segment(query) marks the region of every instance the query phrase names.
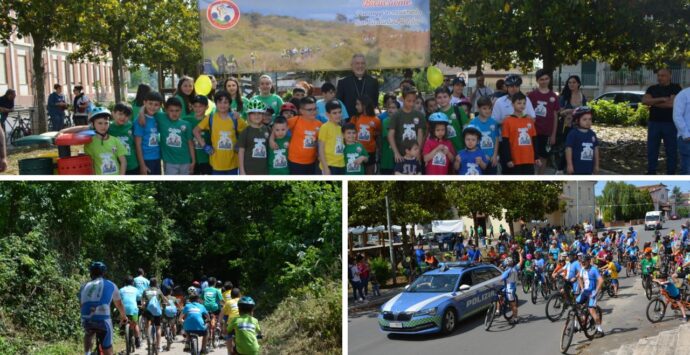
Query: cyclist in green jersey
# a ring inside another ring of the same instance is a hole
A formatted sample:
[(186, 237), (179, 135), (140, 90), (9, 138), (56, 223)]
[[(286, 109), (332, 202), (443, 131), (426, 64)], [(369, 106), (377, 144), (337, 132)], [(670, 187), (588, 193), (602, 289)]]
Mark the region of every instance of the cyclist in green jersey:
[(211, 316), (209, 339), (213, 339), (216, 323), (221, 312), (224, 301), (221, 291), (215, 287), (217, 281), (215, 277), (209, 277), (208, 282), (209, 286), (202, 290), (203, 296), (203, 304), (206, 309)]

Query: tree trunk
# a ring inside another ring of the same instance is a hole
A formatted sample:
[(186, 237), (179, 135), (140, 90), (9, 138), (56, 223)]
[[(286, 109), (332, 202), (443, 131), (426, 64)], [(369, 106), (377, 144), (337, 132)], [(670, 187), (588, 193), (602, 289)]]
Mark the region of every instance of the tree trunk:
[(550, 75), (551, 79), (549, 85), (549, 89), (552, 90), (554, 85), (553, 73), (555, 69), (555, 59), (554, 50), (551, 46), (547, 46), (544, 51), (543, 56), (543, 69)]
[(33, 80), (34, 98), (34, 107), (36, 111), (33, 117), (34, 119), (32, 125), (34, 128), (34, 133), (37, 134), (43, 133), (47, 131), (46, 105), (45, 88), (45, 69), (42, 55), (45, 45), (45, 41), (43, 38), (32, 33), (31, 36), (34, 42), (32, 63), (33, 71), (32, 82)]
[(122, 64), (120, 60), (121, 60), (121, 51), (119, 47), (115, 47), (111, 50), (112, 62), (113, 85), (114, 87), (114, 98), (116, 103), (121, 102), (122, 100), (122, 87), (121, 68)]
[(476, 64), (476, 68), (477, 66), (475, 73), (475, 77), (477, 77), (481, 75), (483, 75), (482, 66), (483, 62), (482, 60), (478, 60)]
[(472, 215), (474, 234), (475, 237), (474, 244), (477, 249), (479, 248), (479, 238), (477, 226), (477, 213), (473, 211)]

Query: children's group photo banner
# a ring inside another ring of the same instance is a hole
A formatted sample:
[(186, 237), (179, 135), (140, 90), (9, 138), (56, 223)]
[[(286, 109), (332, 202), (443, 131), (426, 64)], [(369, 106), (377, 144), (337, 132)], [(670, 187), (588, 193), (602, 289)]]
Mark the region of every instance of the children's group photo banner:
[(419, 67), (428, 66), (430, 54), (430, 33), (429, 0), (199, 0), (199, 7), (205, 74), (235, 74), (265, 72), (306, 71), (329, 71), (346, 70), (350, 68), (352, 54), (359, 53), (366, 55), (368, 67), (381, 69)]

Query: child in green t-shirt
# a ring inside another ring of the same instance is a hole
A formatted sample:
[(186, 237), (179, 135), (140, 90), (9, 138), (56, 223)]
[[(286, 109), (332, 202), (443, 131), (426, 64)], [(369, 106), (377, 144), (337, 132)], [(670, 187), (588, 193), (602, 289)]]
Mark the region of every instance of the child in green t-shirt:
[[(193, 136), (193, 142), (195, 150), (196, 164), (193, 171), (195, 175), (209, 175), (213, 172), (209, 162), (209, 156), (202, 145)], [(192, 129), (207, 117), (205, 114), (208, 108), (209, 102), (206, 96), (197, 95), (192, 101), (192, 105), (194, 116), (190, 118), (188, 116), (188, 121), (191, 125)], [(210, 135), (209, 131), (205, 130), (200, 133), (205, 141), (210, 141)]]
[(346, 166), (346, 175), (364, 175), (364, 164), (368, 161), (369, 157), (368, 153), (361, 143), (357, 142), (356, 136), (357, 130), (354, 124), (348, 122), (342, 129), (346, 144), (344, 151), (344, 154)]
[(115, 105), (112, 115), (114, 121), (110, 124), (108, 132), (111, 136), (116, 137), (122, 142), (126, 152), (127, 170), (125, 175), (139, 175), (139, 165), (136, 154), (132, 123), (130, 119), (132, 114), (132, 109), (129, 104), (122, 102)]
[(253, 311), (255, 304), (254, 300), (248, 296), (244, 296), (239, 300), (238, 305), (240, 315), (232, 320), (228, 325), (227, 331), (232, 341), (228, 343), (228, 353), (247, 355), (258, 355), (260, 352), (260, 346), (257, 340), (262, 338), (260, 326), (257, 319), (253, 317)]
[(264, 118), (266, 111), (266, 106), (259, 99), (253, 99), (249, 101), (247, 109), (249, 127), (242, 131), (240, 135), (238, 144), (239, 148), (238, 152), (240, 175), (268, 175), (267, 152), (267, 143), (269, 135), (268, 129), (264, 123)]
[(272, 149), (269, 144), (268, 168), (269, 170), (269, 175), (290, 175), (287, 158), (288, 154), (289, 140), (290, 140), (287, 136), (287, 119), (283, 116), (277, 116), (273, 123), (272, 132), (275, 142), (279, 148), (277, 149)]

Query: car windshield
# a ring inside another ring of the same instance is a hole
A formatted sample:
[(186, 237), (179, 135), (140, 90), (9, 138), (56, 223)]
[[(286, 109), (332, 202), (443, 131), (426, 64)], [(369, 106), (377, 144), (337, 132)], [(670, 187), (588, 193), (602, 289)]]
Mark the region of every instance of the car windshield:
[(657, 221), (659, 220), (659, 216), (646, 216), (646, 221)]
[(406, 292), (436, 292), (440, 293), (445, 292), (452, 292), (460, 275), (422, 275), (408, 288)]

